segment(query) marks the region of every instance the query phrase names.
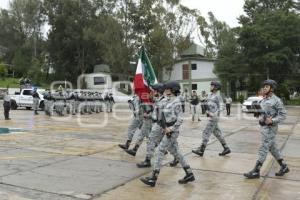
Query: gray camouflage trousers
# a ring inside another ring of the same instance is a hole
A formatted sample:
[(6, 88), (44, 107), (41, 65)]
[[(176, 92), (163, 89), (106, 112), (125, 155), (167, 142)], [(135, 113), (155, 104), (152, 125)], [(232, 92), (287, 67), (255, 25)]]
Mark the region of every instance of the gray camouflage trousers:
[(131, 141), (132, 140), (135, 133), (137, 129), (139, 129), (141, 125), (142, 122), (143, 121), (135, 117), (133, 117), (130, 124), (128, 128), (127, 137), (128, 137), (127, 139)]
[[(145, 137), (149, 138), (149, 135), (151, 131), (152, 123), (152, 119), (144, 119), (143, 122), (141, 129), (138, 134), (137, 137), (135, 144), (139, 146), (141, 145)], [(149, 144), (149, 141), (148, 142)]]
[(54, 103), (56, 112), (58, 113), (56, 114), (63, 115), (64, 111), (64, 101), (63, 100), (59, 100)]
[(39, 99), (37, 98), (33, 98), (33, 110), (36, 111), (38, 110), (39, 104)]
[(179, 131), (172, 133), (171, 137), (167, 137), (165, 134), (162, 140), (156, 150), (156, 157), (154, 163), (154, 170), (158, 170), (159, 171), (161, 167), (162, 161), (165, 155), (165, 152), (168, 150), (180, 163), (182, 167), (187, 168), (189, 167), (181, 152), (180, 152), (178, 144), (177, 139), (179, 135)]
[(162, 127), (156, 123), (153, 123), (150, 134), (149, 135), (149, 140), (147, 144), (147, 150), (146, 157), (150, 159), (153, 157), (154, 151), (156, 147), (161, 141), (164, 135), (163, 132)]
[(261, 137), (262, 142), (258, 152), (258, 161), (263, 164), (266, 159), (268, 152), (270, 151), (273, 157), (277, 160), (282, 159), (282, 157), (276, 143), (276, 139), (275, 139), (277, 134), (278, 126), (270, 126), (272, 127), (267, 126), (263, 126), (261, 127), (261, 131), (262, 139)]
[(206, 146), (209, 141), (209, 139), (212, 133), (218, 140), (219, 140), (221, 144), (226, 145), (226, 142), (223, 136), (223, 134), (218, 125), (219, 118), (209, 118), (208, 122), (203, 132), (202, 137), (202, 144)]

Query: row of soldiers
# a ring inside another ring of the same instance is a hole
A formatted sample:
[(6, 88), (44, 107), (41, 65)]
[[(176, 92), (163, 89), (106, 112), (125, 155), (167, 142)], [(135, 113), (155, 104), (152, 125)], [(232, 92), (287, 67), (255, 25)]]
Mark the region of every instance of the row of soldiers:
[[(174, 156), (174, 160), (168, 164), (173, 167), (180, 163), (186, 174), (183, 178), (179, 180), (179, 184), (185, 184), (195, 180), (192, 170), (180, 151), (177, 140), (179, 135), (179, 129), (183, 122), (182, 112), (182, 104), (180, 100), (180, 85), (176, 82), (172, 81), (164, 84), (155, 84), (152, 89), (153, 104), (149, 103), (142, 103), (139, 97), (136, 94), (129, 103), (131, 109), (134, 115), (129, 126), (127, 134), (127, 140), (125, 144), (119, 144), (120, 148), (124, 149), (126, 153), (135, 156), (145, 137), (147, 138), (146, 156), (145, 160), (136, 164), (138, 168), (152, 167), (151, 160), (154, 156), (154, 162), (152, 174), (148, 177), (144, 177), (139, 180), (150, 186), (154, 187), (162, 166), (162, 160), (168, 151)], [(268, 151), (270, 151), (280, 165), (280, 169), (276, 176), (282, 176), (290, 171), (283, 159), (276, 145), (275, 137), (278, 129), (278, 124), (286, 118), (286, 112), (280, 99), (273, 93), (278, 84), (273, 80), (267, 80), (263, 83), (265, 94), (265, 98), (261, 101), (262, 112), (258, 115), (262, 133), (262, 143), (258, 153), (258, 159), (254, 169), (243, 175), (248, 178), (260, 178), (260, 169), (266, 158)], [(210, 88), (211, 93), (207, 96), (207, 107), (206, 114), (208, 118), (208, 122), (205, 127), (202, 133), (202, 141), (200, 147), (191, 151), (202, 158), (212, 133), (223, 146), (223, 150), (218, 156), (223, 156), (232, 153), (226, 142), (222, 131), (218, 125), (221, 110), (220, 105), (223, 101), (217, 91), (221, 89), (221, 83), (212, 80)], [(134, 148), (129, 149), (135, 134), (137, 134)]]
[(55, 112), (58, 116), (63, 116), (65, 112), (68, 114), (74, 115), (78, 113), (83, 114), (89, 114), (103, 112), (105, 107), (106, 112), (112, 112), (113, 105), (115, 102), (112, 93), (106, 93), (104, 98), (101, 93), (97, 92), (78, 92), (68, 91), (64, 93), (62, 91), (58, 91), (53, 93), (49, 91), (44, 94), (44, 106), (45, 114), (51, 116)]

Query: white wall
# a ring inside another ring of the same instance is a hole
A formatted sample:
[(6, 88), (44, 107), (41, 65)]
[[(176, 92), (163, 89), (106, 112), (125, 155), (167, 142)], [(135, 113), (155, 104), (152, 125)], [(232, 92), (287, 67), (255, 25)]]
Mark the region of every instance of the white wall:
[[(191, 78), (194, 79), (216, 79), (217, 77), (213, 72), (214, 67), (214, 63), (211, 61), (197, 60), (193, 60), (192, 59), (191, 64), (197, 64), (197, 70), (192, 70), (191, 73)], [(171, 73), (170, 81), (171, 80), (182, 80), (182, 66), (185, 64), (189, 64), (189, 62), (187, 61), (182, 61), (175, 64)], [(163, 80), (168, 80), (169, 78), (168, 74), (164, 73), (163, 74)]]
[(214, 63), (213, 62), (205, 61), (195, 61), (191, 63), (193, 64), (197, 64), (197, 70), (192, 70), (191, 73), (192, 79), (198, 79), (217, 78), (215, 74), (213, 72), (214, 67)]

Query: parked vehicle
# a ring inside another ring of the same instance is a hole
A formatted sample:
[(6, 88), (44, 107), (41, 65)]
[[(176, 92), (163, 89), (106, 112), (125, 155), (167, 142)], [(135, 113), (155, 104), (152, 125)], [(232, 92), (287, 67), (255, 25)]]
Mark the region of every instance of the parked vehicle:
[[(15, 110), (19, 107), (26, 107), (26, 109), (30, 110), (33, 106), (33, 96), (32, 98), (33, 89), (22, 89), (20, 93), (15, 93), (15, 95), (10, 95), (11, 97), (11, 109)], [(44, 108), (44, 98), (42, 94), (43, 90), (39, 89), (37, 91), (39, 95), (40, 100), (39, 101), (39, 108), (43, 110)]]
[(246, 100), (243, 102), (242, 107), (242, 112), (246, 112), (250, 113), (253, 112), (252, 104), (256, 102), (258, 102), (262, 100), (264, 98), (261, 96), (253, 96), (251, 97), (250, 97)]

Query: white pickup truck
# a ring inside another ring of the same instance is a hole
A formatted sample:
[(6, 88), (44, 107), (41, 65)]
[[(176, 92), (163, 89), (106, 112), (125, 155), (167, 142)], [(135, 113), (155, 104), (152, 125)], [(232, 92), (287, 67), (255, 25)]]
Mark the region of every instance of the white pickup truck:
[[(33, 99), (32, 95), (33, 91), (32, 89), (22, 89), (20, 93), (21, 94), (15, 93), (15, 95), (10, 95), (11, 99), (11, 109), (15, 110), (19, 107), (26, 107), (26, 109), (30, 110), (33, 106)], [(39, 104), (39, 108), (43, 110), (44, 108), (44, 98), (42, 94), (42, 91), (44, 90), (39, 90), (38, 88), (37, 92), (39, 96), (40, 99)]]

